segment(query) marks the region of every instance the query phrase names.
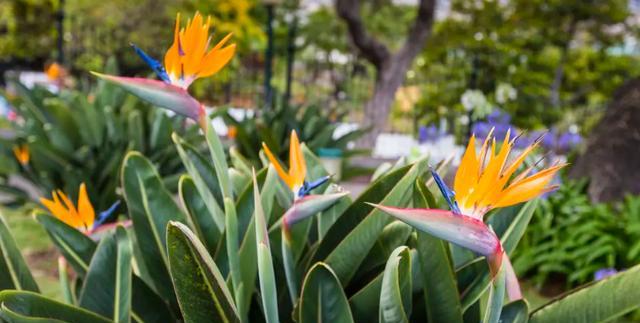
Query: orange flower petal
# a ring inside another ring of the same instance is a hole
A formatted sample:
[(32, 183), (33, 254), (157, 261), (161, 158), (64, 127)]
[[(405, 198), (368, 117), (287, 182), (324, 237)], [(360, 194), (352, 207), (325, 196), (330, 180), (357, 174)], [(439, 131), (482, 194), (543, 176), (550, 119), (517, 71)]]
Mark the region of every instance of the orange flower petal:
[(566, 165), (562, 164), (541, 171), (516, 183), (512, 183), (504, 192), (502, 196), (495, 205), (495, 207), (504, 207), (520, 203), (536, 197), (539, 195), (544, 193), (547, 186), (557, 172)]
[(95, 218), (95, 212), (93, 207), (88, 197), (85, 184), (83, 182), (80, 186), (78, 200), (78, 208), (79, 216), (84, 226), (88, 229), (92, 229)]
[(284, 170), (278, 161), (272, 153), (266, 144), (263, 141), (262, 145), (266, 155), (269, 160), (276, 170), (281, 179), (291, 188), (293, 188), (293, 183), (291, 178), (290, 177)]

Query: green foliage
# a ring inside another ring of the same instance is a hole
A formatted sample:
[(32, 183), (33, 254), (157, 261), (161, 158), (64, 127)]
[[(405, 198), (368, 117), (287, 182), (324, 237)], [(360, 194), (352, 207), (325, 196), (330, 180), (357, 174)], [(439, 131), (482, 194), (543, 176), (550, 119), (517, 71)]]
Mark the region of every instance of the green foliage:
[(520, 275), (528, 277), (540, 288), (548, 284), (563, 284), (567, 287), (573, 287), (592, 281), (595, 273), (598, 269), (614, 268), (620, 270), (630, 267), (640, 262), (640, 197), (628, 196), (622, 202), (609, 204), (592, 204), (586, 193), (587, 181), (575, 182), (566, 182), (555, 192), (541, 201), (540, 207), (536, 210), (519, 249), (514, 256), (514, 267)]
[[(178, 177), (183, 168), (171, 138), (171, 132), (178, 131), (195, 145), (202, 142), (195, 127), (185, 127), (180, 119), (173, 119), (162, 112), (141, 103), (117, 87), (101, 82), (86, 95), (76, 90), (64, 90), (58, 95), (38, 87), (30, 90), (16, 83), (19, 95), (13, 103), (25, 122), (12, 124), (9, 131), (15, 133), (15, 139), (0, 139), (0, 152), (3, 159), (11, 161), (12, 167), (1, 169), (6, 175), (18, 173), (33, 184), (45, 195), (58, 188), (75, 197), (80, 182), (86, 183), (89, 195), (97, 211), (105, 210), (120, 197), (116, 195), (119, 168), (127, 151), (134, 149), (146, 153), (172, 188), (176, 186)], [(12, 148), (17, 144), (26, 144), (31, 156), (29, 164), (22, 168), (14, 158)], [(13, 190), (7, 184), (1, 183), (5, 190)]]
[[(434, 25), (434, 34), (421, 57), (417, 58), (414, 68), (416, 80), (421, 86), (423, 95), (418, 107), (424, 121), (433, 122), (446, 117), (452, 127), (458, 127), (457, 118), (466, 114), (459, 100), (466, 89), (478, 89), (491, 99), (499, 83), (508, 83), (517, 90), (517, 99), (500, 106), (510, 113), (516, 126), (530, 129), (548, 127), (558, 122), (578, 125), (588, 129), (618, 86), (628, 79), (640, 74), (637, 56), (627, 49), (624, 37), (635, 33), (634, 27), (623, 22), (631, 16), (627, 0), (591, 1), (537, 1), (518, 0), (509, 2), (491, 1), (451, 1), (451, 15)], [(558, 74), (562, 74), (558, 88), (559, 101), (556, 107), (552, 99), (554, 83)]]
[[(175, 190), (169, 189), (153, 163), (139, 152), (129, 152), (122, 163), (121, 182), (131, 220), (122, 224), (132, 228), (116, 227), (115, 232), (107, 228), (90, 237), (47, 214), (37, 213), (36, 218), (43, 226), (58, 249), (77, 274), (68, 304), (59, 303), (30, 292), (9, 290), (0, 293), (0, 317), (8, 321), (47, 317), (67, 321), (99, 321), (103, 320), (164, 322), (212, 320), (226, 322), (308, 322), (320, 318), (337, 322), (484, 321), (523, 322), (529, 315), (527, 302), (505, 303), (505, 270), (492, 279), (486, 261), (461, 248), (416, 231), (364, 202), (403, 207), (426, 207), (436, 203), (425, 181), (428, 171), (426, 159), (381, 174), (356, 200), (338, 194), (342, 200), (318, 209), (310, 207), (316, 214), (298, 222), (285, 222), (283, 217), (292, 205), (292, 194), (278, 178), (272, 165), (254, 172), (235, 155), (235, 172), (251, 179), (241, 189), (230, 181), (226, 154), (212, 127), (203, 130), (209, 154), (192, 151), (187, 140), (174, 135), (174, 141), (187, 172), (180, 181), (181, 206), (174, 200)], [(535, 311), (531, 318), (540, 322), (554, 322), (570, 313), (589, 313), (573, 319), (577, 322), (589, 322), (614, 318), (638, 307), (637, 295), (640, 267), (634, 267), (621, 274), (574, 292)], [(487, 221), (500, 239), (506, 254), (511, 256), (525, 232), (538, 203), (532, 202), (496, 211)], [(307, 178), (312, 180), (327, 173), (309, 148), (303, 144), (302, 149), (307, 165)], [(330, 185), (321, 196), (295, 200), (293, 210), (314, 198), (324, 198), (337, 189)], [(615, 293), (612, 302), (594, 302)], [(284, 248), (271, 248), (281, 242)], [(223, 216), (221, 223), (215, 216)]]
[(363, 152), (349, 149), (347, 144), (362, 136), (368, 130), (364, 129), (354, 130), (344, 134), (337, 138), (333, 138), (334, 131), (338, 125), (335, 121), (342, 120), (346, 114), (314, 104), (300, 106), (285, 104), (278, 104), (274, 110), (264, 110), (258, 117), (246, 118), (241, 121), (236, 120), (223, 109), (220, 113), (227, 124), (236, 127), (237, 133), (238, 151), (244, 156), (255, 166), (261, 164), (261, 159), (256, 149), (264, 142), (274, 154), (284, 160), (288, 151), (290, 134), (292, 130), (296, 131), (301, 141), (305, 142), (308, 148), (315, 152), (320, 148), (337, 148), (343, 150), (343, 156), (348, 157)]

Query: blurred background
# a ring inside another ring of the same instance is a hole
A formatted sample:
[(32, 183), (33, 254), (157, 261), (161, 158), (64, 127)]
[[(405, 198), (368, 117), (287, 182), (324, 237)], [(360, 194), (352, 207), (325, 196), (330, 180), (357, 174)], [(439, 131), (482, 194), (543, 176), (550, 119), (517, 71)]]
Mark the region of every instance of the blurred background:
[[(172, 42), (176, 12), (182, 12), (183, 22), (196, 11), (212, 17), (215, 41), (232, 32), (238, 51), (231, 63), (215, 76), (196, 81), (188, 91), (211, 108), (215, 127), (227, 144), (255, 164), (261, 162), (256, 152), (264, 140), (282, 157), (287, 155), (287, 133), (293, 128), (350, 190), (355, 192), (379, 174), (427, 155), (433, 165), (441, 163), (454, 170), (471, 133), (484, 140), (492, 129), (498, 139), (510, 129), (521, 136), (516, 143), (520, 149), (540, 139), (542, 148), (531, 164), (571, 162), (558, 180), (561, 189), (544, 198), (514, 260), (515, 268), (542, 300), (612, 271), (623, 270), (640, 261), (640, 54), (640, 1), (628, 0), (298, 0), (0, 0), (0, 197), (18, 237), (27, 243), (30, 262), (42, 265), (41, 280), (57, 276), (48, 268), (52, 250), (48, 241), (33, 239), (40, 228), (26, 215), (39, 196), (60, 187), (73, 192), (80, 182), (90, 182), (90, 194), (101, 208), (118, 196), (118, 166), (126, 150), (141, 150), (157, 164), (170, 185), (182, 171), (169, 136), (175, 130), (198, 145), (198, 135), (182, 119), (159, 112), (113, 88), (97, 83), (88, 71), (152, 77), (152, 72), (129, 46), (132, 42), (160, 60)], [(26, 163), (20, 159), (20, 149), (29, 149)], [(79, 113), (93, 106), (101, 115)]]

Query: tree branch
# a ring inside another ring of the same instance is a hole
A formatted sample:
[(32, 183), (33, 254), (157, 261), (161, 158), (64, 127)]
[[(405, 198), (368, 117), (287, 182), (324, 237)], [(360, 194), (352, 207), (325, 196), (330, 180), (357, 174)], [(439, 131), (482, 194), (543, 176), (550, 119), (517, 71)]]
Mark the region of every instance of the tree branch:
[(436, 0), (420, 0), (417, 16), (416, 17), (414, 23), (408, 33), (408, 35), (403, 46), (397, 54), (400, 57), (406, 57), (411, 61), (421, 51), (425, 44), (427, 39), (431, 32), (434, 19), (435, 5), (436, 7)]
[(360, 0), (336, 0), (336, 10), (339, 16), (346, 22), (351, 38), (361, 55), (375, 66), (377, 70), (381, 70), (384, 63), (389, 57), (391, 55), (389, 49), (383, 44), (373, 37), (367, 32), (360, 15)]

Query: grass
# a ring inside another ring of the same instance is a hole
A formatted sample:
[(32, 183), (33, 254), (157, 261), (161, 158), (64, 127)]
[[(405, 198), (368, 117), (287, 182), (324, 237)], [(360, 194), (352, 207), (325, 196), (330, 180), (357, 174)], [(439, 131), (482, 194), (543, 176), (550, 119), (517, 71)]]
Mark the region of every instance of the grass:
[(5, 219), (9, 227), (18, 247), (26, 261), (43, 295), (57, 299), (62, 301), (62, 295), (57, 276), (57, 254), (47, 234), (44, 230), (35, 220), (30, 214), (29, 208), (12, 209), (0, 208), (0, 213)]

